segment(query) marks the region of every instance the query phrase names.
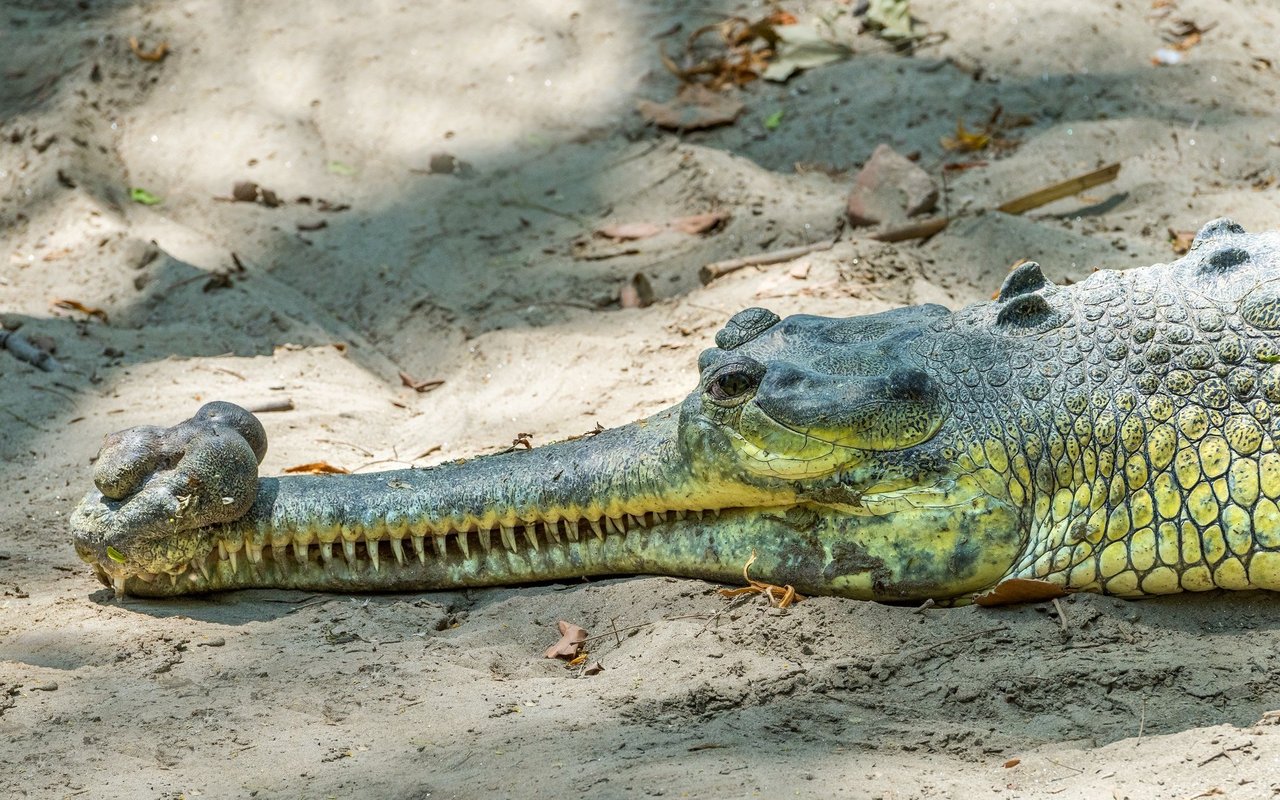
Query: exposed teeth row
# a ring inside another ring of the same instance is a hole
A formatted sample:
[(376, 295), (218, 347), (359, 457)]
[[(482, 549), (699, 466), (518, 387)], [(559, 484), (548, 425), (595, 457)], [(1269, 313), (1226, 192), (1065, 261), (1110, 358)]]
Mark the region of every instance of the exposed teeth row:
[[(262, 563), (264, 549), (271, 548), (275, 561), (284, 561), (286, 552), (291, 549), (293, 558), (300, 566), (310, 563), (310, 547), (317, 546), (322, 563), (328, 564), (335, 558), (334, 545), (340, 545), (342, 554), (348, 564), (353, 565), (362, 559), (356, 545), (364, 544), (363, 554), (376, 572), (381, 569), (382, 542), (386, 541), (395, 560), (401, 567), (414, 557), (420, 563), (426, 563), (429, 545), (438, 559), (448, 557), (448, 543), (453, 542), (463, 558), (470, 558), (472, 551), (472, 535), (485, 554), (493, 548), (493, 536), (499, 537), (502, 546), (512, 553), (519, 552), (521, 540), (533, 551), (539, 551), (542, 539), (559, 544), (566, 538), (571, 542), (578, 542), (582, 536), (590, 534), (603, 541), (607, 533), (624, 534), (636, 527), (643, 528), (672, 518), (701, 520), (704, 514), (719, 517), (720, 509), (624, 514), (618, 517), (522, 523), (518, 526), (501, 524), (491, 528), (475, 530), (451, 530), (442, 534), (427, 535), (409, 534), (402, 537), (394, 535), (373, 538), (341, 536), (330, 542), (311, 541), (311, 534), (307, 538), (275, 539), (269, 544), (247, 537), (243, 542), (218, 538), (217, 558), (236, 572), (242, 553), (254, 566)], [(195, 558), (184, 572), (190, 580), (210, 579), (212, 559)], [(171, 574), (170, 578), (176, 580), (178, 574)]]

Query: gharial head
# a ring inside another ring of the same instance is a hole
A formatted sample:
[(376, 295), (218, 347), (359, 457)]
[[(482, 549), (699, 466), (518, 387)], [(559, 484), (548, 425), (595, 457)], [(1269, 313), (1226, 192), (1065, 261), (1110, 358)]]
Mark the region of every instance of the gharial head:
[(950, 411), (941, 385), (911, 357), (910, 344), (934, 321), (951, 313), (941, 306), (924, 304), (851, 319), (798, 315), (782, 319), (764, 308), (749, 308), (733, 316), (715, 338), (717, 347), (703, 352), (699, 359), (700, 383), (682, 406), (683, 441), (689, 450), (704, 450), (720, 470), (734, 470), (748, 480), (808, 482), (857, 469), (884, 472), (895, 459), (876, 459), (875, 454), (905, 450), (929, 441), (945, 423)]
[[(1009, 567), (1021, 535), (1008, 505), (951, 463), (942, 432), (953, 415), (945, 390), (920, 361), (912, 342), (951, 312), (928, 304), (855, 318), (787, 317), (757, 307), (736, 314), (716, 336), (716, 347), (701, 353), (699, 385), (681, 404), (639, 422), (557, 444), (394, 473), (257, 480), (256, 461), (266, 444), (247, 411), (218, 407), (167, 431), (149, 428), (107, 438), (96, 475), (101, 492), (88, 495), (71, 518), (78, 551), (118, 593), (165, 594), (264, 585), (319, 589), (424, 589), (543, 580), (574, 575), (652, 572), (724, 579), (741, 578), (744, 562), (757, 557), (753, 575), (810, 592), (882, 599), (951, 596), (987, 585)], [(928, 535), (903, 536), (904, 522)], [(627, 535), (640, 526), (649, 530), (645, 539)]]

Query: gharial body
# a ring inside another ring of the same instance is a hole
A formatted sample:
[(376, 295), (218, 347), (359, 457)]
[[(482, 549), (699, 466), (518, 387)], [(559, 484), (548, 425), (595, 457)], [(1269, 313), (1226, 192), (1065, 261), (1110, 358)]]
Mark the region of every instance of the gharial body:
[(751, 557), (750, 578), (811, 593), (890, 601), (927, 599), (962, 603), (1010, 578), (1032, 578), (1070, 591), (1095, 591), (1129, 597), (1211, 589), (1280, 588), (1280, 232), (1251, 235), (1225, 218), (1204, 227), (1187, 255), (1168, 265), (1096, 273), (1075, 286), (1053, 286), (1032, 262), (1011, 271), (996, 300), (953, 312), (931, 304), (847, 319), (775, 315), (758, 307), (735, 315), (699, 359), (700, 385), (681, 404), (641, 421), (580, 439), (421, 469), (341, 476), (256, 477), (267, 440), (256, 418), (234, 405), (214, 402), (176, 428), (136, 428), (108, 437), (94, 470), (98, 491), (86, 496), (70, 519), (77, 551), (118, 594), (157, 596), (252, 587), (287, 587), (340, 591), (422, 590), (532, 582), (594, 575), (650, 573), (739, 582)]

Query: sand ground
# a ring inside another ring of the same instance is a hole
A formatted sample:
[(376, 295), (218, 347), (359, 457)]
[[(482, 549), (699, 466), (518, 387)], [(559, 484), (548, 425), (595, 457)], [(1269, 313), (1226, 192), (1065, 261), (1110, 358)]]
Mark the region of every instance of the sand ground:
[[(905, 55), (860, 29), (849, 4), (813, 2), (785, 6), (853, 46), (852, 59), (739, 93), (747, 109), (733, 126), (675, 136), (644, 125), (635, 101), (669, 99), (677, 85), (657, 56), (706, 22), (767, 12), (760, 4), (535, 0), (523, 3), (179, 2), (8, 0), (0, 9), (0, 322), (53, 343), (66, 369), (48, 374), (0, 353), (0, 775), (3, 797), (427, 797), (1268, 798), (1280, 792), (1280, 610), (1272, 595), (1198, 596), (1134, 603), (1093, 596), (1005, 609), (922, 610), (816, 598), (787, 611), (723, 601), (708, 584), (663, 578), (419, 595), (355, 597), (255, 591), (179, 602), (118, 601), (94, 580), (69, 547), (64, 517), (89, 484), (89, 464), (104, 433), (140, 423), (174, 423), (211, 398), (253, 405), (290, 399), (292, 410), (262, 415), (272, 441), (265, 471), (319, 459), (362, 471), (492, 452), (527, 432), (537, 444), (644, 416), (676, 401), (694, 386), (696, 355), (730, 314), (747, 305), (843, 316), (925, 301), (958, 305), (988, 298), (1013, 260), (1034, 257), (1054, 280), (1173, 258), (1168, 236), (1226, 214), (1252, 229), (1280, 227), (1280, 8), (1268, 0), (913, 1), (931, 42)], [(930, 241), (882, 244), (846, 230), (833, 250), (700, 284), (697, 269), (711, 261), (822, 240), (838, 232), (852, 176), (878, 143), (889, 143), (938, 177), (945, 163), (982, 157), (989, 164), (949, 175), (945, 202), (958, 221)], [(1117, 181), (1019, 217), (984, 211), (1008, 198), (1115, 160), (1124, 165)], [(718, 209), (733, 215), (721, 232), (611, 244), (589, 236), (603, 223), (654, 221)], [(976, 127), (998, 106), (1030, 118), (1008, 151), (963, 157), (940, 146), (959, 118)], [(591, 644), (605, 670), (589, 677), (540, 656), (560, 618), (615, 636)], [(1210, 29), (1171, 67), (1151, 63), (1179, 18)], [(619, 309), (618, 286), (638, 271), (652, 282), (656, 304)], [(235, 181), (255, 181), (285, 201), (279, 207), (227, 201)], [(131, 53), (130, 36), (146, 51), (165, 41), (172, 52), (153, 63)], [(445, 383), (421, 395), (402, 385), (398, 372)], [(103, 310), (105, 319), (54, 305), (60, 299)], [(163, 199), (152, 207), (129, 200), (132, 186)]]

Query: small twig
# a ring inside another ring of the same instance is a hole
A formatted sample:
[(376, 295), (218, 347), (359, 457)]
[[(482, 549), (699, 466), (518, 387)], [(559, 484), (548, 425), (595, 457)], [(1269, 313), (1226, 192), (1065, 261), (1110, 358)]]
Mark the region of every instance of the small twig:
[(1017, 215), (1052, 202), (1078, 193), (1094, 186), (1115, 180), (1122, 165), (1118, 162), (1085, 174), (1057, 183), (1050, 185), (1009, 201), (997, 207), (1000, 212)]
[(254, 406), (248, 408), (247, 410), (252, 413), (260, 413), (281, 412), (294, 410), (295, 406), (291, 398), (282, 398), (284, 399), (270, 401)]
[(29, 363), (43, 371), (49, 372), (62, 369), (61, 365), (53, 357), (50, 353), (39, 348), (24, 337), (20, 333), (0, 330), (0, 348), (6, 349), (18, 359)]
[(1065, 611), (1058, 598), (1053, 598), (1052, 603), (1057, 613), (1060, 624), (1064, 632), (1068, 632), (1069, 630), (1068, 622)]
[(376, 454), (358, 445), (346, 441), (324, 438), (316, 439), (316, 443), (325, 443), (341, 445), (348, 447), (362, 454), (367, 458), (371, 458)]
[(871, 234), (869, 238), (878, 241), (889, 243), (918, 239), (928, 238), (938, 233), (947, 227), (951, 221), (949, 217), (939, 217), (897, 228)]
[(904, 655), (915, 655), (929, 651), (946, 645), (968, 641), (1001, 632), (1007, 630), (1007, 625), (1000, 625), (987, 629), (973, 632), (934, 642), (905, 652)]
[(923, 603), (914, 610), (914, 613), (923, 614), (928, 609), (936, 605), (936, 601), (932, 598), (927, 598)]
[[(1060, 767), (1071, 770), (1076, 773), (1079, 774), (1084, 772), (1084, 770), (1070, 765), (1064, 764), (1051, 758), (1046, 758), (1047, 761)], [(1054, 778), (1055, 781), (1062, 778)], [(1069, 776), (1061, 776), (1064, 778)]]
[(719, 277), (752, 266), (763, 266), (792, 260), (813, 253), (831, 249), (837, 243), (838, 237), (814, 243), (716, 262), (703, 266), (699, 273), (701, 282), (705, 285)]
[(1145, 717), (1147, 696), (1143, 696), (1140, 712), (1139, 728), (1137, 734), (1137, 741), (1140, 742), (1144, 733), (1145, 725)]
[(686, 619), (705, 619), (709, 616), (705, 614), (689, 614), (669, 617), (664, 617), (658, 620), (644, 622), (621, 628), (617, 628), (615, 624), (610, 632), (587, 637), (583, 640), (583, 644), (599, 639), (617, 635), (621, 633), (637, 630), (649, 626), (657, 625), (662, 622), (668, 622)]

